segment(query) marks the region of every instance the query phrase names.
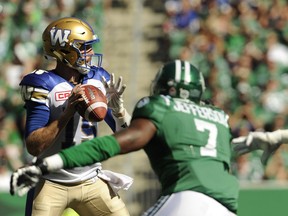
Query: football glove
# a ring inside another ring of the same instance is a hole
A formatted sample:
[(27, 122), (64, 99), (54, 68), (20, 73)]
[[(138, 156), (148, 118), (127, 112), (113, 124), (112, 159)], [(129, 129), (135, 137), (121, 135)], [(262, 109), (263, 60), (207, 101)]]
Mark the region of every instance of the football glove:
[(23, 167), (20, 168), (13, 172), (10, 179), (10, 193), (11, 195), (18, 194), (18, 196), (22, 196), (26, 194), (30, 189), (36, 186), (36, 185), (39, 181), (41, 176), (47, 174), (48, 172), (47, 165), (42, 161), (44, 160), (36, 160), (38, 161), (34, 164)]
[(263, 150), (263, 153), (261, 157), (261, 161), (263, 165), (266, 165), (268, 160), (271, 155), (273, 155), (283, 142), (282, 131), (280, 130), (276, 130), (278, 131), (270, 132), (250, 132), (247, 136), (243, 136), (236, 138), (232, 139), (233, 148), (237, 155), (242, 155), (250, 152), (256, 150)]
[(124, 113), (125, 109), (123, 103), (124, 103), (123, 98), (123, 92), (124, 92), (126, 88), (126, 84), (122, 84), (123, 78), (120, 76), (116, 84), (115, 83), (115, 76), (112, 72), (111, 77), (109, 85), (104, 76), (102, 76), (102, 82), (106, 90), (106, 94), (108, 102), (108, 107), (112, 110), (112, 114), (116, 117), (121, 117)]

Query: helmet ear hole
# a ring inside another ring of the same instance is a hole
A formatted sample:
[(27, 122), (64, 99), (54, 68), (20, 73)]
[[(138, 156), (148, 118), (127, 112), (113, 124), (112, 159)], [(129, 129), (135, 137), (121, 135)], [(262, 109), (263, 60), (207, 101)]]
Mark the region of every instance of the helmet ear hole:
[(168, 94), (173, 97), (175, 97), (177, 95), (177, 91), (175, 87), (172, 87), (169, 89), (169, 93)]
[(63, 49), (62, 49), (59, 51), (65, 54), (69, 54), (71, 52)]

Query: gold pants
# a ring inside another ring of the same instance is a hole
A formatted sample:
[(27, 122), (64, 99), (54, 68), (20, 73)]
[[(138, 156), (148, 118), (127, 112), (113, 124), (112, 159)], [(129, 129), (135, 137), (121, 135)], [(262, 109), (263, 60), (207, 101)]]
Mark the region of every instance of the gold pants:
[(129, 216), (129, 213), (124, 203), (119, 195), (115, 194), (107, 183), (100, 179), (90, 179), (80, 184), (66, 185), (55, 183), (50, 181), (44, 180), (39, 183), (35, 189), (34, 201), (33, 202), (32, 216), (60, 216), (66, 208), (71, 208), (75, 210), (80, 216)]

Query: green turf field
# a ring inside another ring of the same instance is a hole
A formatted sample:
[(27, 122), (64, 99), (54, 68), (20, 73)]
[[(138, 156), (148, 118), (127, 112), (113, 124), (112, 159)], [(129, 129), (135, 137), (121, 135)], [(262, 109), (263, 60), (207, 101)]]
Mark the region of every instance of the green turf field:
[[(238, 216), (284, 216), (288, 215), (288, 183), (280, 184), (276, 184), (267, 182), (265, 183), (259, 183), (242, 185), (241, 188), (239, 200), (239, 207)], [(25, 205), (26, 196), (22, 197), (12, 196), (7, 193), (0, 193), (0, 203), (1, 215), (10, 216), (23, 216)], [(66, 209), (62, 216), (80, 216), (71, 209)]]

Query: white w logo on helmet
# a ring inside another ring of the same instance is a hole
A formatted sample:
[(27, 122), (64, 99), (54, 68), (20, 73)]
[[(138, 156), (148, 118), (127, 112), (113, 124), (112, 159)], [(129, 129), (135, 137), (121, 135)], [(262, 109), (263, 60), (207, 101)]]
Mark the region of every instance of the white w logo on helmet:
[(69, 41), (68, 40), (69, 35), (71, 34), (71, 30), (66, 29), (62, 30), (64, 29), (56, 29), (54, 26), (50, 31), (51, 45), (54, 46), (55, 46), (57, 42), (58, 42), (61, 47), (64, 47), (65, 46), (65, 42)]

